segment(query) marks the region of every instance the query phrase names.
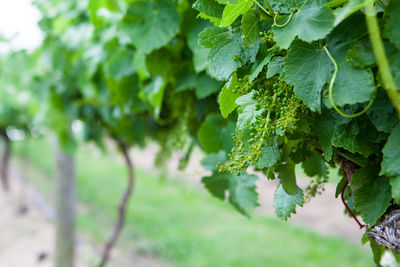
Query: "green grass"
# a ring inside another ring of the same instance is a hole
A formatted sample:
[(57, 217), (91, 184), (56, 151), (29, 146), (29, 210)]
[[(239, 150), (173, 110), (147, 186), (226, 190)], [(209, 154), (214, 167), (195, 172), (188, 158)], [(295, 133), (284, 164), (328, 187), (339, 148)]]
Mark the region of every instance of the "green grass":
[[(339, 238), (325, 237), (304, 228), (272, 218), (255, 214), (250, 220), (235, 211), (226, 203), (213, 198), (203, 190), (189, 188), (176, 179), (162, 182), (151, 174), (137, 170), (134, 195), (130, 203), (126, 226), (122, 242), (127, 250), (137, 253), (153, 255), (162, 262), (167, 262), (174, 266), (278, 266), (374, 266), (371, 254), (366, 249)], [(78, 198), (85, 208), (80, 214), (78, 222), (80, 229), (90, 233), (96, 240), (101, 241), (108, 236), (110, 223), (116, 214), (115, 209), (126, 182), (126, 170), (118, 155), (105, 156), (92, 147), (84, 147), (77, 152)], [(51, 145), (43, 140), (34, 140), (27, 147), (25, 142), (17, 145), (17, 151), (23, 154), (38, 167), (46, 173), (51, 173), (54, 160)], [(44, 178), (35, 178), (35, 184), (43, 190), (49, 192), (49, 182), (37, 181)]]

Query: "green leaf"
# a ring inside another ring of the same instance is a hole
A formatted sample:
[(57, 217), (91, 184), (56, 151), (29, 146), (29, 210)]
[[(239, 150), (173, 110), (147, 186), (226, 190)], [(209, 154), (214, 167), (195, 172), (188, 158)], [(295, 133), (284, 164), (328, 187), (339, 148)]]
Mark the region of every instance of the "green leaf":
[(374, 239), (370, 239), (370, 246), (373, 253), (373, 259), (376, 266), (381, 266), (381, 260), (383, 255), (386, 250), (386, 249), (384, 246), (376, 244), (373, 240)]
[(259, 42), (259, 28), (258, 19), (254, 11), (251, 10), (247, 12), (242, 16), (242, 26), (243, 40), (243, 44), (248, 48), (255, 47)]
[(364, 39), (363, 41), (357, 43), (348, 50), (346, 59), (349, 64), (356, 67), (364, 68), (375, 64), (375, 57), (370, 43), (369, 40)]
[(227, 28), (213, 27), (208, 27), (202, 31), (199, 35), (199, 44), (206, 48), (212, 48), (217, 45), (227, 40), (232, 40), (233, 38), (233, 34)]
[(335, 130), (337, 122), (335, 118), (326, 113), (324, 113), (320, 115), (318, 114), (314, 114), (313, 125), (314, 132), (318, 138), (320, 144), (323, 151), (323, 153), (324, 159), (328, 161), (332, 159), (332, 140)]
[(209, 50), (210, 49), (205, 48), (199, 44), (199, 34), (210, 24), (203, 20), (198, 23), (196, 23), (194, 27), (189, 31), (188, 38), (188, 45), (191, 50), (193, 54), (193, 64), (196, 72), (198, 73), (206, 69), (208, 65), (207, 61), (207, 57)]
[(153, 110), (155, 117), (159, 117), (161, 110), (166, 84), (162, 77), (158, 76), (157, 76), (146, 86), (145, 86), (139, 94), (139, 97), (147, 104), (151, 107), (153, 108)]
[(294, 93), (313, 111), (321, 111), (321, 95), (322, 87), (331, 79), (331, 70), (333, 70), (333, 66), (322, 47), (316, 44), (310, 44), (297, 40), (293, 42), (293, 43), (286, 59), (285, 60), (285, 80), (294, 86)]
[(235, 38), (231, 40), (227, 39), (221, 42), (217, 45), (210, 49), (208, 56), (208, 61), (210, 68), (210, 72), (215, 75), (218, 79), (223, 80), (227, 80), (230, 76), (241, 64), (241, 63), (237, 57), (241, 54), (241, 49), (240, 42)]
[(281, 75), (281, 79), (284, 72), (284, 66), (285, 62), (284, 61), (284, 57), (275, 57), (275, 58), (271, 60), (268, 64), (268, 68), (266, 77), (268, 79), (272, 77), (277, 74)]
[(225, 27), (229, 26), (241, 15), (245, 13), (250, 9), (253, 4), (253, 0), (238, 0), (237, 3), (230, 5), (225, 6), (222, 17), (221, 23), (220, 27)]
[(197, 99), (202, 99), (207, 97), (218, 91), (221, 87), (221, 82), (216, 80), (212, 78), (208, 75), (204, 73), (199, 73), (201, 74), (193, 75), (187, 75), (181, 80), (179, 82), (176, 89), (177, 91), (181, 91), (189, 89), (195, 89)]
[(105, 73), (110, 77), (112, 77), (117, 81), (121, 80), (122, 78), (130, 75), (134, 73), (135, 71), (133, 64), (133, 53), (130, 51), (121, 49), (111, 56), (104, 66), (105, 70)]
[(387, 141), (382, 151), (384, 156), (381, 164), (382, 168), (380, 174), (382, 175), (386, 175), (390, 177), (396, 177), (400, 176), (400, 124), (398, 124), (393, 130)]
[(223, 120), (219, 114), (209, 114), (201, 125), (198, 132), (198, 137), (203, 149), (207, 153), (215, 153), (221, 150), (228, 151), (229, 153), (234, 144), (232, 136), (231, 136), (235, 128), (234, 123), (229, 120)]
[(290, 195), (294, 195), (297, 194), (298, 188), (297, 183), (296, 185), (295, 164), (290, 160), (286, 162), (279, 165), (275, 167), (275, 171), (285, 192)]
[(275, 146), (271, 146), (267, 147), (263, 147), (262, 149), (262, 153), (257, 162), (254, 166), (258, 169), (262, 169), (271, 167), (275, 165), (280, 160), (281, 156), (281, 155), (277, 147)]
[(245, 214), (250, 210), (254, 209), (255, 207), (259, 206), (258, 201), (258, 195), (256, 191), (256, 187), (255, 182), (259, 178), (255, 175), (250, 175), (245, 173), (238, 176), (231, 178), (230, 184), (229, 199), (232, 204), (240, 211)]
[(307, 176), (312, 177), (317, 176), (321, 178), (327, 178), (327, 167), (324, 160), (316, 153), (314, 151), (311, 156), (307, 157), (305, 161), (302, 162), (302, 167), (304, 171), (304, 172)]
[(366, 157), (374, 153), (377, 153), (377, 146), (373, 143), (376, 136), (376, 132), (374, 132), (374, 128), (369, 126), (366, 121), (358, 121), (357, 119), (353, 119), (353, 120), (346, 124), (342, 124), (336, 127), (332, 141), (332, 144), (337, 147), (341, 147), (353, 153), (359, 153)]
[(376, 128), (379, 131), (387, 133), (391, 133), (393, 129), (397, 124), (398, 120), (394, 107), (388, 98), (385, 92), (379, 90), (376, 98), (373, 104), (367, 112), (368, 115), (372, 123)]
[(130, 4), (124, 21), (129, 24), (122, 28), (129, 34), (131, 43), (139, 50), (140, 50), (144, 53), (149, 53), (154, 50), (162, 47), (172, 40), (172, 39), (177, 33), (179, 29), (179, 15), (176, 9), (175, 3), (171, 0), (152, 0), (154, 1), (138, 2), (134, 2)]
[[(281, 49), (287, 49), (295, 38), (297, 36), (302, 40), (306, 42), (310, 42), (324, 38), (334, 27), (334, 22), (335, 18), (332, 10), (323, 6), (326, 1), (317, 1), (307, 1), (303, 3), (304, 1), (295, 2), (295, 7), (298, 11), (293, 16), (289, 23), (283, 27), (274, 27), (272, 30), (276, 42)], [(283, 16), (282, 19), (278, 20), (278, 24), (284, 23), (288, 18)]]
[(384, 42), (386, 53), (388, 56), (389, 54), (388, 59), (391, 70), (395, 83), (397, 86), (400, 85), (400, 60), (398, 60), (400, 57), (400, 50), (399, 50), (391, 43), (387, 41), (385, 42)]
[(375, 224), (377, 221), (385, 212), (390, 205), (391, 198), (391, 188), (388, 179), (378, 176), (378, 169), (374, 166), (367, 166), (356, 171), (352, 178), (351, 185), (354, 189), (354, 195), (355, 199), (354, 202), (355, 208), (361, 215), (364, 221), (371, 226)]
[(249, 77), (249, 82), (252, 82), (259, 74), (263, 69), (265, 65), (269, 63), (271, 59), (274, 54), (274, 51), (269, 51), (265, 57), (261, 62), (251, 73)]
[(398, 177), (394, 177), (390, 178), (390, 183), (392, 190), (392, 196), (398, 205), (400, 202), (400, 176), (396, 176)]
[(235, 102), (240, 95), (239, 93), (234, 91), (236, 89), (237, 83), (237, 77), (236, 73), (234, 73), (229, 80), (222, 89), (222, 90), (218, 98), (218, 101), (221, 113), (224, 118), (227, 118), (231, 112), (233, 112), (237, 106)]
[(100, 10), (104, 8), (109, 10), (111, 11), (115, 11), (119, 9), (119, 5), (117, 0), (89, 0), (88, 7), (88, 11), (92, 22), (96, 27), (101, 26), (104, 22), (100, 16), (98, 14)]
[(398, 48), (396, 49), (400, 49), (400, 27), (399, 29), (400, 21), (400, 2), (398, 1), (390, 1), (390, 2), (389, 6), (385, 9), (385, 16), (388, 16), (388, 21), (385, 27), (384, 32), (385, 37), (386, 37)]
[(216, 0), (218, 3), (226, 5), (230, 4), (234, 4), (237, 3), (238, 0)]
[[(333, 98), (335, 103), (339, 106), (343, 106), (347, 104), (353, 104), (366, 102), (371, 100), (375, 91), (374, 86), (374, 78), (372, 72), (369, 70), (360, 69), (349, 65), (346, 60), (347, 50), (353, 45), (350, 43), (347, 45), (338, 45), (339, 49), (332, 49), (332, 54), (337, 62), (338, 66), (338, 73), (335, 82), (333, 86)], [(334, 46), (333, 45), (328, 47), (330, 48)]]
[(275, 192), (273, 205), (275, 209), (275, 211), (278, 217), (284, 220), (287, 220), (291, 215), (296, 213), (296, 205), (303, 206), (304, 201), (303, 192), (298, 186), (295, 193), (296, 194), (289, 194), (284, 190), (282, 185), (280, 184), (279, 184)]
[(263, 110), (262, 109), (258, 110), (257, 110), (256, 106), (257, 102), (253, 99), (254, 91), (250, 92), (250, 93), (237, 98), (236, 103), (238, 105), (238, 109), (239, 113), (237, 123), (237, 128), (238, 130), (242, 130), (248, 128), (256, 119), (256, 115), (261, 115)]
[(193, 8), (206, 15), (209, 16), (217, 18), (221, 18), (224, 9), (224, 5), (222, 5), (213, 0), (198, 0), (193, 4)]
[(226, 173), (213, 173), (213, 176), (203, 177), (201, 182), (204, 183), (207, 189), (215, 196), (223, 200), (227, 190), (229, 193), (229, 202), (237, 209), (243, 214), (248, 215), (248, 212), (258, 206), (258, 195), (256, 191), (255, 181), (258, 179), (257, 176), (244, 173), (237, 175)]
[(333, 98), (335, 103), (339, 106), (349, 105), (370, 101), (373, 96), (375, 91), (374, 86), (374, 78), (372, 72), (366, 69), (361, 69), (351, 66), (347, 63), (346, 58), (349, 48), (350, 50), (360, 37), (367, 33), (364, 16), (357, 14), (352, 16), (336, 27), (334, 31), (327, 37), (328, 48), (333, 57), (336, 61), (338, 66), (338, 73), (333, 86)]
[(220, 164), (225, 163), (227, 160), (226, 152), (222, 150), (217, 153), (212, 153), (206, 156), (201, 162), (203, 167), (207, 170), (214, 171), (212, 172), (217, 172), (218, 170), (218, 169), (217, 165)]
[(210, 193), (215, 197), (220, 198), (218, 199), (224, 200), (225, 198), (225, 193), (229, 188), (230, 174), (220, 173), (215, 173), (211, 176), (205, 177), (202, 178), (202, 182)]
[(333, 11), (334, 12), (335, 20), (334, 25), (336, 26), (352, 14), (363, 8), (365, 0), (348, 0), (346, 4), (342, 7), (338, 8)]

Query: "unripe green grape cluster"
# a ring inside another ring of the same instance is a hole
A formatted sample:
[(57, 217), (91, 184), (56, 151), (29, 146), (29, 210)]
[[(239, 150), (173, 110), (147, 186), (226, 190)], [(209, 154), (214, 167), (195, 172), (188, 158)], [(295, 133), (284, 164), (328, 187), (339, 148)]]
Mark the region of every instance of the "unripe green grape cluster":
[(286, 132), (295, 127), (298, 111), (303, 109), (303, 105), (299, 99), (293, 94), (293, 87), (275, 77), (267, 79), (265, 72), (262, 72), (256, 80), (252, 83), (247, 83), (236, 89), (237, 92), (244, 94), (252, 93), (252, 97), (256, 102), (256, 106), (257, 114), (249, 128), (238, 132), (234, 136), (235, 146), (229, 155), (229, 159), (226, 163), (219, 166), (219, 172), (229, 172), (234, 173), (244, 171), (250, 166), (256, 164), (263, 152), (263, 148), (276, 145), (275, 136), (284, 136)]

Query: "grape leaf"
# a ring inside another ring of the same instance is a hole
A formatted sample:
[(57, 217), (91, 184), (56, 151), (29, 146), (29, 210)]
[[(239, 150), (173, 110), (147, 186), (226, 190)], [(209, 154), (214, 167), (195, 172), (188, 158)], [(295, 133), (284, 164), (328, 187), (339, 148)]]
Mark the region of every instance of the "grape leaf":
[(216, 0), (218, 3), (226, 5), (229, 4), (233, 4), (237, 3), (238, 0)]
[(391, 177), (390, 179), (390, 183), (392, 190), (392, 196), (398, 205), (400, 202), (400, 176), (395, 176), (397, 177)]
[(248, 48), (255, 47), (259, 42), (259, 28), (258, 19), (254, 11), (251, 10), (247, 12), (242, 16), (242, 26), (243, 40), (243, 44)]
[(382, 167), (380, 174), (382, 175), (386, 175), (390, 177), (396, 177), (400, 176), (400, 124), (398, 124), (393, 130), (387, 141), (382, 151), (384, 156), (381, 167)]
[(366, 121), (359, 121), (356, 119), (354, 119), (349, 122), (350, 123), (338, 125), (335, 130), (332, 141), (332, 144), (337, 147), (341, 147), (353, 153), (359, 153), (367, 157), (372, 154), (377, 152), (377, 146), (373, 143), (377, 139), (373, 128), (368, 125)]
[(161, 113), (161, 108), (165, 90), (166, 84), (163, 78), (159, 76), (157, 76), (146, 86), (143, 88), (139, 94), (139, 97), (147, 104), (151, 107), (153, 108), (153, 110), (155, 117), (159, 117), (160, 111)]
[(378, 176), (378, 169), (374, 166), (367, 166), (356, 171), (352, 177), (351, 186), (354, 187), (354, 202), (355, 208), (361, 215), (364, 221), (371, 226), (375, 224), (379, 218), (383, 215), (389, 206), (392, 198), (391, 195), (391, 188), (388, 179)]
[(237, 58), (241, 53), (241, 47), (240, 42), (237, 37), (232, 39), (226, 39), (211, 48), (208, 55), (208, 61), (210, 68), (210, 72), (215, 75), (218, 79), (223, 80), (227, 80), (230, 76), (241, 64), (240, 60)]
[(241, 15), (245, 13), (250, 9), (253, 4), (253, 0), (237, 0), (237, 3), (228, 5), (226, 5), (223, 11), (223, 13), (221, 21), (221, 27), (225, 27), (229, 26)]
[(201, 125), (198, 132), (198, 138), (203, 148), (206, 153), (215, 153), (221, 150), (230, 151), (234, 144), (231, 136), (234, 131), (234, 123), (229, 120), (223, 120), (219, 114), (214, 114), (212, 113), (207, 116), (205, 120)]
[(108, 76), (112, 77), (117, 81), (121, 80), (122, 78), (130, 75), (136, 72), (135, 71), (133, 64), (133, 53), (128, 50), (122, 49), (119, 51), (115, 52), (115, 54), (111, 57), (109, 59), (106, 63), (104, 67), (105, 71)]
[(313, 111), (321, 111), (321, 94), (322, 88), (330, 79), (333, 67), (324, 50), (318, 44), (309, 44), (299, 40), (293, 41), (293, 43), (287, 57), (285, 59), (285, 80), (294, 86), (294, 93)]
[(216, 173), (211, 176), (205, 177), (202, 178), (202, 182), (210, 193), (214, 196), (222, 200), (226, 199), (225, 198), (225, 192), (229, 187), (229, 178), (230, 174), (222, 173)]
[(193, 53), (193, 64), (196, 71), (196, 72), (200, 72), (206, 69), (208, 65), (207, 61), (207, 57), (209, 49), (205, 48), (199, 44), (199, 33), (203, 31), (206, 27), (210, 25), (210, 24), (203, 20), (199, 23), (196, 23), (194, 27), (189, 31), (188, 38), (188, 45), (191, 50)]
[(391, 1), (388, 7), (385, 11), (385, 16), (388, 16), (388, 21), (385, 27), (384, 32), (385, 37), (389, 38), (392, 43), (398, 48), (396, 49), (400, 49), (400, 27), (399, 29), (400, 21), (400, 15), (399, 17), (400, 9), (400, 2), (398, 1)]
[(338, 66), (338, 73), (333, 86), (333, 98), (335, 103), (340, 106), (343, 106), (347, 104), (353, 104), (367, 102), (373, 97), (375, 91), (374, 86), (373, 75), (371, 71), (366, 69), (361, 69), (351, 66), (347, 63), (346, 58), (349, 49), (351, 49), (358, 39), (366, 33), (365, 19), (363, 15), (358, 14), (348, 18), (335, 28), (335, 29), (327, 38), (328, 48), (333, 57), (336, 61)]
[(347, 51), (347, 56), (346, 58), (348, 63), (353, 66), (363, 68), (373, 65), (376, 61), (375, 62), (375, 57), (371, 46), (369, 40), (367, 41), (366, 39), (362, 41), (357, 43)]
[(129, 33), (131, 43), (138, 49), (144, 53), (148, 53), (165, 45), (176, 35), (179, 29), (179, 16), (174, 3), (172, 0), (152, 0), (154, 1), (138, 2), (133, 2), (130, 4), (126, 15), (124, 21), (134, 23), (129, 23), (122, 29)]
[(208, 27), (202, 31), (199, 35), (199, 44), (206, 48), (212, 48), (217, 45), (227, 40), (231, 40), (233, 39), (233, 35), (231, 31), (228, 31), (230, 30), (226, 28), (214, 27)]
[(225, 151), (222, 150), (217, 153), (213, 153), (209, 154), (204, 158), (202, 159), (201, 163), (204, 168), (213, 172), (217, 172), (218, 170), (217, 164), (218, 166), (218, 164), (226, 162), (227, 158)]
[(198, 0), (193, 4), (193, 8), (197, 10), (202, 13), (207, 14), (205, 15), (213, 17), (217, 18), (221, 18), (224, 9), (224, 5), (218, 3), (214, 0)]
[(266, 147), (263, 147), (262, 149), (262, 153), (255, 165), (256, 168), (258, 169), (262, 169), (274, 166), (280, 160), (281, 156), (279, 151), (277, 147), (275, 146), (270, 146)]
[(354, 67), (349, 65), (346, 60), (347, 50), (351, 47), (350, 43), (349, 45), (343, 45), (338, 49), (333, 51), (332, 54), (337, 62), (338, 66), (338, 73), (335, 82), (333, 86), (333, 98), (335, 103), (339, 106), (343, 106), (347, 104), (353, 104), (360, 103), (368, 101), (372, 98), (375, 91), (373, 81), (373, 73), (369, 70), (365, 70)]
[(258, 206), (258, 195), (256, 191), (255, 181), (258, 179), (257, 176), (244, 173), (237, 175), (226, 173), (213, 173), (213, 176), (203, 177), (202, 182), (211, 193), (218, 198), (224, 200), (225, 198), (226, 191), (230, 192), (229, 193), (229, 201), (237, 210), (246, 215), (248, 215), (248, 212)]
[(214, 79), (204, 73), (199, 73), (201, 74), (193, 75), (187, 75), (181, 80), (179, 82), (177, 86), (176, 90), (179, 91), (190, 89), (195, 89), (197, 99), (202, 99), (207, 97), (216, 92), (221, 88), (221, 82)]
[(225, 85), (222, 89), (222, 90), (218, 98), (218, 101), (221, 113), (224, 118), (227, 118), (230, 113), (235, 110), (236, 106), (237, 108), (236, 99), (241, 95), (238, 93), (233, 91), (236, 89), (237, 83), (237, 76), (234, 72), (230, 79)]
[(275, 209), (275, 211), (278, 217), (284, 220), (286, 220), (292, 215), (290, 214), (296, 213), (296, 205), (303, 206), (304, 201), (303, 192), (298, 186), (295, 193), (295, 194), (292, 195), (287, 193), (283, 188), (284, 187), (280, 184), (279, 184), (275, 192), (273, 205)]
[(322, 113), (321, 115), (317, 114), (314, 115), (315, 117), (313, 121), (313, 127), (314, 131), (317, 136), (323, 152), (324, 159), (328, 161), (332, 159), (332, 140), (335, 130), (337, 122), (336, 122), (335, 118), (326, 113)]
[(376, 128), (377, 130), (382, 132), (391, 133), (393, 129), (396, 126), (398, 119), (394, 108), (387, 96), (386, 93), (381, 90), (379, 90), (376, 98), (367, 113), (372, 123)]
[(271, 59), (274, 54), (273, 51), (269, 51), (265, 57), (251, 73), (249, 77), (249, 82), (252, 82), (259, 74), (263, 69), (265, 65), (269, 63)]
[(338, 8), (333, 11), (334, 12), (335, 20), (334, 25), (336, 26), (352, 14), (363, 8), (364, 4), (364, 0), (348, 0), (346, 4), (342, 7)]
[(321, 178), (327, 178), (327, 167), (324, 161), (314, 152), (310, 155), (312, 156), (307, 157), (305, 161), (302, 162), (302, 167), (304, 171), (304, 172), (307, 176), (312, 177), (317, 176)]
[(262, 109), (258, 110), (257, 110), (256, 106), (257, 102), (253, 99), (254, 91), (253, 91), (248, 94), (242, 96), (238, 98), (237, 99), (235, 103), (238, 105), (238, 109), (239, 113), (237, 123), (237, 128), (238, 130), (242, 130), (249, 127), (255, 120), (257, 115), (261, 115), (262, 113)]
[(284, 63), (285, 65), (284, 58), (282, 57), (276, 57), (273, 59), (268, 63), (267, 78), (268, 79), (274, 76), (274, 75), (278, 74), (282, 76), (284, 72)]
[[(272, 30), (277, 45), (282, 49), (287, 49), (295, 38), (297, 36), (302, 40), (306, 42), (310, 42), (324, 38), (333, 28), (335, 18), (332, 10), (323, 6), (326, 1), (317, 1), (310, 1), (295, 3), (295, 7), (297, 11), (287, 25), (283, 27), (274, 27)], [(278, 20), (279, 25), (283, 23), (281, 20)], [(287, 20), (287, 18), (283, 18), (282, 20)]]
[(279, 165), (275, 167), (275, 171), (285, 192), (290, 195), (294, 195), (297, 194), (297, 189), (298, 187), (296, 183), (295, 166), (295, 164), (290, 160), (287, 161), (287, 162), (279, 164)]

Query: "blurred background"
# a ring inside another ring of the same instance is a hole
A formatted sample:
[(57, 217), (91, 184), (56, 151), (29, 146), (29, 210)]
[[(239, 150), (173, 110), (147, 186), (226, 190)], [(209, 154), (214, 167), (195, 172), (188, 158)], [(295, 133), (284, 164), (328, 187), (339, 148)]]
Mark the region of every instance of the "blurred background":
[[(325, 192), (306, 204), (287, 222), (283, 222), (275, 217), (272, 204), (276, 183), (263, 177), (258, 182), (258, 191), (260, 198), (260, 206), (249, 218), (240, 214), (227, 203), (212, 197), (204, 188), (199, 179), (207, 173), (200, 165), (201, 151), (194, 151), (185, 170), (178, 172), (179, 160), (183, 153), (176, 152), (162, 170), (153, 165), (158, 148), (156, 144), (151, 144), (143, 149), (135, 149), (130, 152), (136, 169), (136, 182), (133, 196), (129, 204), (126, 224), (109, 266), (121, 267), (136, 266), (352, 266), (373, 266), (371, 252), (359, 242), (363, 233), (354, 221), (344, 214), (344, 208), (340, 200), (335, 198), (335, 184), (338, 180), (337, 170), (330, 170), (330, 182), (325, 187)], [(2, 212), (0, 219), (0, 266), (14, 267), (52, 266), (54, 230), (54, 208), (52, 204), (54, 195), (55, 137), (50, 133), (43, 132), (39, 137), (26, 138), (23, 132), (10, 128), (6, 132), (13, 141), (13, 155), (10, 166), (10, 193), (0, 193), (0, 205)], [(107, 144), (107, 154), (92, 144), (80, 146), (77, 156), (78, 219), (77, 266), (93, 266), (97, 263), (102, 245), (108, 237), (117, 215), (116, 208), (126, 184), (126, 171), (122, 158), (111, 143)], [(40, 18), (39, 13), (29, 0), (5, 1), (0, 9), (0, 36), (10, 41), (0, 43), (0, 53), (7, 53), (10, 49), (31, 51), (41, 43), (43, 36), (37, 25)], [(304, 173), (298, 183), (303, 188), (308, 184)], [(74, 128), (77, 135), (83, 130), (77, 121)], [(1, 149), (6, 149), (2, 142)]]

